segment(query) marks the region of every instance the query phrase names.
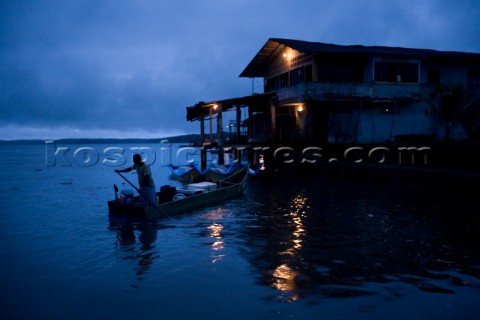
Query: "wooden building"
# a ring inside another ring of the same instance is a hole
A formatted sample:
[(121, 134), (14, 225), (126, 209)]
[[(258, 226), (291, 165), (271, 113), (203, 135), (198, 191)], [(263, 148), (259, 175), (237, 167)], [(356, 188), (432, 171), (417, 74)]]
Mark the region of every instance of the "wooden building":
[[(224, 144), (222, 114), (227, 111), (236, 111), (234, 142), (249, 142), (304, 145), (320, 145), (330, 143), (379, 143), (411, 140), (424, 141), (442, 140), (447, 133), (453, 139), (463, 139), (469, 133), (459, 122), (442, 118), (438, 96), (460, 87), (463, 94), (473, 99), (480, 97), (480, 54), (405, 48), (355, 45), (349, 46), (273, 38), (268, 40), (242, 72), (239, 77), (264, 78), (264, 93), (217, 101), (201, 102), (187, 108), (187, 121), (200, 120), (202, 137), (206, 142), (212, 139), (212, 118), (216, 118), (217, 138), (220, 147)], [(210, 135), (205, 133), (205, 121), (210, 121)], [(242, 118), (242, 111), (246, 107), (248, 111), (248, 118)]]

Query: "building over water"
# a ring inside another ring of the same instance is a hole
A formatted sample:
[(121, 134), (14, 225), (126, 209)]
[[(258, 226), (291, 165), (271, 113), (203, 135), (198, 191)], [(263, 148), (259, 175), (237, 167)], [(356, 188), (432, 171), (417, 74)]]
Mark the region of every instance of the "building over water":
[[(187, 121), (200, 120), (202, 137), (205, 141), (212, 140), (212, 116), (217, 120), (217, 140), (221, 146), (224, 142), (222, 112), (236, 111), (236, 120), (231, 141), (305, 145), (309, 144), (346, 143), (370, 143), (432, 141), (445, 139), (460, 140), (479, 133), (480, 126), (478, 100), (480, 93), (480, 54), (378, 46), (340, 45), (272, 38), (268, 40), (241, 73), (239, 77), (264, 78), (264, 93), (216, 101), (202, 102), (187, 108)], [(210, 121), (210, 136), (204, 132), (205, 121)], [(242, 118), (242, 111), (249, 116)]]

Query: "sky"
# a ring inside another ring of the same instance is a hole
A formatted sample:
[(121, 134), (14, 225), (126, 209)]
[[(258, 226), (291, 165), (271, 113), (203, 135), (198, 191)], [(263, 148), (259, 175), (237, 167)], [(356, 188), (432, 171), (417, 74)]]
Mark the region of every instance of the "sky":
[(1, 0), (0, 5), (0, 140), (80, 138), (158, 138), (200, 132), (199, 122), (187, 122), (185, 108), (199, 102), (239, 97), (261, 92), (263, 81), (237, 77), (269, 38), (282, 38), (347, 45), (379, 45), (480, 53), (480, 0), (337, 0), (333, 1), (315, 0), (296, 1), (272, 0), (255, 1), (251, 0), (156, 0), (47, 0)]

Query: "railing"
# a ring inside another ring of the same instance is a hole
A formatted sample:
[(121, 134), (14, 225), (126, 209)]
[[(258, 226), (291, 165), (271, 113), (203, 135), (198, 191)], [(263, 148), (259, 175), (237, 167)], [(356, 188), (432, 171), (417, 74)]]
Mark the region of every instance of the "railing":
[(360, 83), (324, 83), (311, 82), (307, 83), (302, 83), (295, 86), (277, 90), (277, 95), (280, 101), (294, 99), (299, 102), (309, 99), (320, 100), (324, 100), (332, 96), (347, 97), (353, 98), (357, 97), (378, 98), (392, 98), (407, 97), (427, 95), (435, 90), (435, 86), (423, 84), (406, 84), (384, 83), (374, 83), (370, 84)]

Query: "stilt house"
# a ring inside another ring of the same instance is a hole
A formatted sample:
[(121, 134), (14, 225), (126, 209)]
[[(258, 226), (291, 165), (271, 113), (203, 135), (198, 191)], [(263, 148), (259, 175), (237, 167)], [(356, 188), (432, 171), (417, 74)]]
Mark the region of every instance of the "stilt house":
[[(442, 115), (440, 95), (447, 95), (455, 88), (461, 88), (462, 94), (474, 99), (480, 95), (480, 54), (391, 47), (353, 45), (349, 46), (273, 38), (268, 40), (241, 73), (240, 77), (263, 78), (264, 93), (217, 101), (201, 102), (187, 108), (187, 121), (199, 120), (203, 141), (212, 140), (212, 116), (217, 120), (217, 139), (221, 147), (223, 143), (222, 112), (236, 111), (236, 120), (232, 142), (250, 142), (305, 145), (309, 144), (318, 145), (330, 143), (380, 143), (396, 141), (430, 141), (443, 139), (447, 133), (453, 139), (464, 139), (469, 132), (455, 118), (465, 105), (458, 101), (454, 107), (459, 110), (450, 112), (452, 119), (448, 120), (448, 112)], [(210, 135), (205, 134), (205, 121), (210, 121)], [(242, 118), (242, 108), (248, 108), (248, 116)]]

